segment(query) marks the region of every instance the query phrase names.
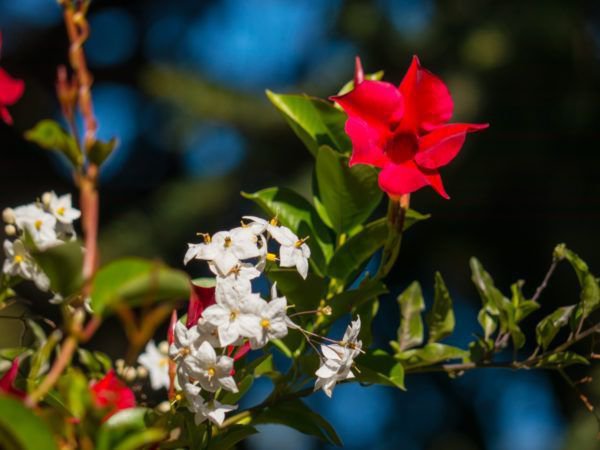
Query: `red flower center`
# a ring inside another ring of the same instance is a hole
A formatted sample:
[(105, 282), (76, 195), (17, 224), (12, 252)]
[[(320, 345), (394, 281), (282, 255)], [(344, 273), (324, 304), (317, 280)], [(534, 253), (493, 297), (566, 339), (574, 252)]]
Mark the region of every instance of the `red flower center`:
[(399, 132), (386, 142), (384, 147), (384, 151), (386, 154), (394, 163), (399, 164), (413, 159), (418, 150), (418, 139), (415, 134), (408, 132)]

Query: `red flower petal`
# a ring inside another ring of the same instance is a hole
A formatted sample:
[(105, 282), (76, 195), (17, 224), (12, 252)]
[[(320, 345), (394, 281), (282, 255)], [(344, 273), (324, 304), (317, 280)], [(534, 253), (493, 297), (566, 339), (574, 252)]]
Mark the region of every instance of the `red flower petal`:
[(90, 390), (95, 403), (100, 408), (108, 408), (108, 413), (103, 419), (104, 422), (112, 415), (121, 410), (135, 407), (136, 403), (135, 396), (132, 390), (125, 385), (115, 374), (112, 369), (101, 379), (91, 385)]
[(398, 197), (404, 194), (408, 194), (414, 192), (427, 185), (430, 184), (427, 178), (421, 170), (417, 167), (413, 161), (407, 161), (400, 164), (390, 163), (383, 168), (379, 175), (379, 185), (382, 190), (386, 192), (392, 197)]
[(451, 118), (453, 110), (453, 102), (446, 86), (439, 78), (421, 67), (417, 56), (413, 56), (411, 65), (399, 87), (404, 98), (405, 110), (402, 127), (417, 132), (422, 130), (427, 131), (445, 123)]
[(379, 81), (365, 80), (348, 93), (341, 96), (330, 97), (331, 100), (340, 104), (350, 118), (357, 118), (362, 120), (370, 127), (376, 130), (383, 135), (390, 133), (390, 123), (393, 117), (400, 117), (403, 110), (403, 100), (399, 90), (393, 85), (389, 83)]
[(11, 125), (13, 124), (13, 120), (11, 115), (6, 107), (0, 104), (0, 117), (7, 125)]
[(12, 78), (6, 71), (0, 68), (0, 105), (11, 105), (20, 99), (24, 92), (25, 85), (22, 80)]
[(198, 286), (192, 283), (192, 288), (188, 308), (186, 324), (186, 327), (189, 328), (197, 324), (198, 320), (201, 316), (204, 309), (211, 305), (216, 303), (215, 294), (215, 288), (213, 287), (209, 288)]
[(22, 391), (14, 387), (13, 384), (15, 380), (18, 373), (19, 366), (19, 362), (18, 358), (15, 358), (12, 363), (10, 368), (0, 379), (0, 393), (7, 394), (14, 396), (18, 398), (25, 398), (26, 394)]
[(381, 136), (376, 130), (368, 126), (363, 120), (356, 118), (350, 118), (346, 121), (345, 130), (351, 139), (353, 145), (353, 149), (349, 164), (351, 166), (358, 164), (368, 164), (378, 167), (382, 167), (388, 160), (382, 149)]
[(422, 170), (429, 183), (434, 190), (445, 199), (450, 199), (450, 198), (446, 191), (443, 185), (441, 177), (437, 170)]
[(356, 56), (355, 59), (355, 65), (354, 82), (355, 87), (364, 81), (364, 73), (360, 57)]
[(455, 158), (464, 143), (467, 132), (472, 132), (487, 128), (489, 124), (449, 124), (435, 129), (429, 133), (421, 137), (419, 144), (419, 151), (415, 156), (415, 161), (420, 167), (428, 169), (436, 169), (447, 164)]

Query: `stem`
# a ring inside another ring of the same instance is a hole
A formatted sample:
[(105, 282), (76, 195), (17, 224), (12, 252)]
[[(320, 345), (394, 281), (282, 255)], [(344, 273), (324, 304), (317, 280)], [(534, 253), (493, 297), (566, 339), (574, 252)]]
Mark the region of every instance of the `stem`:
[(376, 278), (382, 279), (390, 273), (399, 255), (403, 232), (406, 214), (410, 204), (410, 194), (404, 194), (398, 199), (389, 198), (387, 218), (389, 230), (388, 238), (384, 246), (381, 263)]
[(552, 263), (542, 282), (538, 287), (535, 292), (533, 298), (532, 296), (532, 301), (537, 302), (538, 299), (543, 291), (547, 286), (547, 285), (557, 266), (559, 261), (558, 259), (553, 259)]

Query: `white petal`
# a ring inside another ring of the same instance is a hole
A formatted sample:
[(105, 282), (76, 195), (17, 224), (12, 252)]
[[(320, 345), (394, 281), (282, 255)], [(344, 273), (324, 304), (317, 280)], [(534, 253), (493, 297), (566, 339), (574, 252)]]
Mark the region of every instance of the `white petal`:
[(308, 260), (301, 255), (300, 254), (296, 254), (295, 259), (295, 264), (299, 274), (300, 274), (303, 279), (306, 279), (308, 274)]
[(199, 362), (201, 366), (205, 368), (216, 365), (216, 353), (213, 347), (209, 343), (205, 341), (200, 346), (194, 353), (193, 355)]
[(225, 389), (231, 392), (236, 393), (238, 392), (238, 388), (233, 377), (229, 376), (227, 377), (219, 378), (218, 381), (221, 386)]

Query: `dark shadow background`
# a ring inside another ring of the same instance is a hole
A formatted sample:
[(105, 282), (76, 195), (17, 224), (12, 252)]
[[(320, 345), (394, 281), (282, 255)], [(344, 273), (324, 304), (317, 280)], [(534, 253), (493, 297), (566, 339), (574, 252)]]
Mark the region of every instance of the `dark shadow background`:
[[(95, 77), (94, 98), (102, 138), (118, 135), (122, 144), (101, 175), (101, 252), (105, 261), (122, 255), (157, 256), (180, 268), (183, 254), (196, 232), (235, 226), (241, 214), (255, 211), (238, 193), (283, 183), (309, 193), (310, 155), (265, 98), (264, 89), (329, 96), (352, 76), (353, 55), (360, 54), (368, 72), (385, 69), (387, 81), (399, 82), (413, 54), (448, 83), (455, 102), (454, 121), (490, 122), (490, 129), (470, 136), (456, 161), (442, 172), (451, 201), (445, 201), (428, 188), (414, 195), (412, 204), (418, 211), (432, 213), (433, 218), (410, 231), (390, 283), (396, 294), (415, 278), (431, 287), (435, 270), (441, 270), (457, 304), (457, 331), (453, 343), (465, 345), (478, 329), (475, 319), (479, 299), (469, 280), (468, 257), (477, 255), (505, 292), (516, 279), (527, 279), (526, 292), (531, 296), (547, 270), (555, 243), (565, 242), (600, 272), (597, 236), (600, 225), (600, 128), (600, 6), (597, 2), (556, 0), (380, 0), (376, 1), (306, 0), (175, 0), (93, 1), (90, 16), (92, 35), (85, 48)], [(331, 402), (316, 394), (311, 399), (337, 427), (348, 448), (400, 449), (583, 450), (598, 448), (596, 423), (561, 379), (548, 374), (487, 371), (452, 380), (442, 377), (409, 377), (407, 394), (381, 388), (341, 387)], [(60, 117), (53, 90), (56, 66), (66, 61), (68, 46), (58, 6), (51, 0), (0, 0), (0, 27), (4, 37), (1, 66), (27, 83), (25, 98), (12, 109), (16, 127), (0, 126), (0, 207), (30, 202), (46, 190), (76, 193), (64, 164), (52, 155), (28, 144), (20, 136), (42, 118)], [(542, 300), (543, 310), (532, 318), (528, 327), (554, 307), (577, 301), (577, 280), (567, 267), (561, 267)], [(313, 440), (275, 426), (248, 443), (247, 448), (320, 448)], [(382, 315), (395, 320), (378, 319), (375, 332), (381, 346), (395, 335), (397, 304), (392, 297), (382, 302)], [(119, 357), (123, 337), (109, 327), (100, 332), (94, 345)], [(41, 298), (32, 309), (52, 316), (53, 312)], [(13, 333), (3, 324), (7, 341)]]

